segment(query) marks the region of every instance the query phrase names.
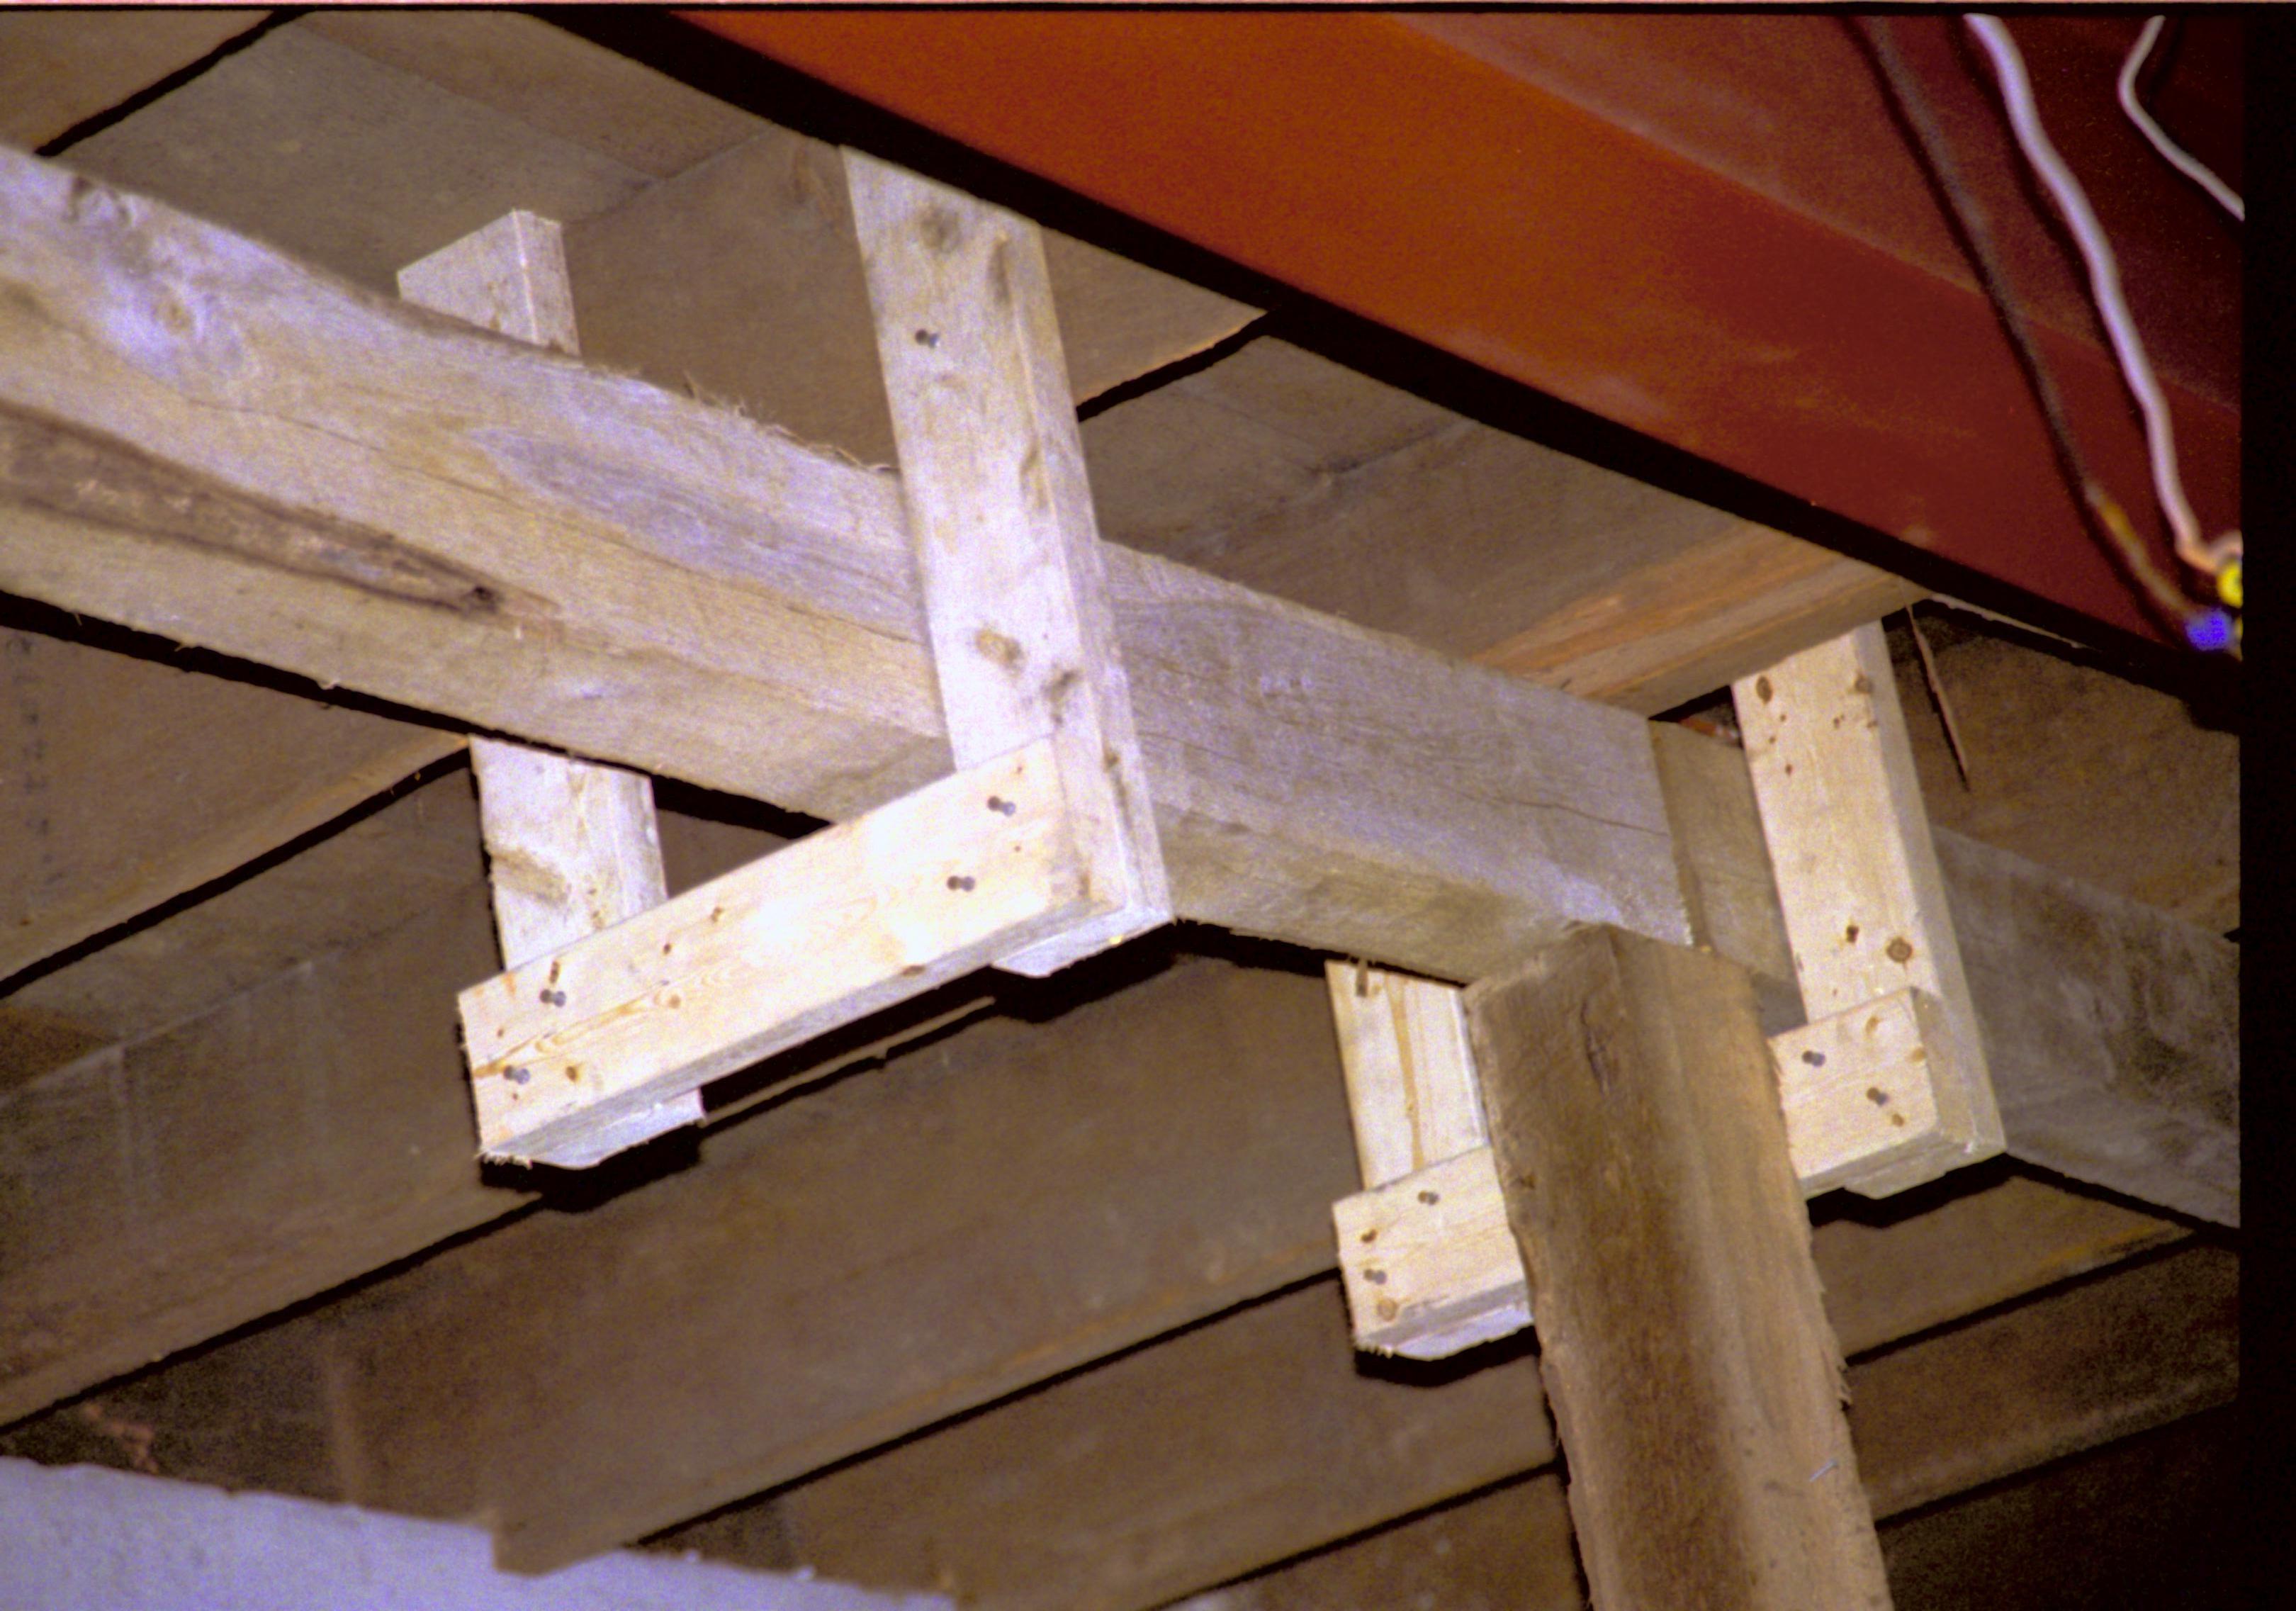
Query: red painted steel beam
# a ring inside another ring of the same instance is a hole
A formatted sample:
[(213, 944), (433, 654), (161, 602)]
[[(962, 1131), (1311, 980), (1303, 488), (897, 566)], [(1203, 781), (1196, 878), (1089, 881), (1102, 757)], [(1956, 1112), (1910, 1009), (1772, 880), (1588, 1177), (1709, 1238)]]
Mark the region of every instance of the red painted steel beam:
[[(1839, 20), (1332, 13), (771, 12), (689, 13), (692, 21), (863, 99), (1332, 303), (2104, 624), (2158, 637), (2135, 593), (2087, 534), (2005, 337), (1957, 251), (1857, 48)], [(2238, 238), (2120, 124), (2110, 86), (2133, 20), (2070, 18), (2027, 37), (2044, 103), (2126, 251), (2137, 316), (2156, 323), (2192, 500), (2211, 533), (2238, 522)], [(1982, 83), (1956, 52), (1948, 18), (1907, 19), (1908, 42), (1998, 218), (2087, 457), (2141, 522), (2153, 510), (2135, 415), (2064, 258), (2026, 199)]]

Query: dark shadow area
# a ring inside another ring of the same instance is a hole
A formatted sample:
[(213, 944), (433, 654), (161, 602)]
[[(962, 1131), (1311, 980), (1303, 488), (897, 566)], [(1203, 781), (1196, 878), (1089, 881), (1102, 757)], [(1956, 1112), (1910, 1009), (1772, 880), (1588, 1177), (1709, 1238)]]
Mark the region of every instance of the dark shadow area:
[(266, 35), (301, 17), (305, 8), (282, 8), (264, 13), (254, 24), (201, 56), (109, 108), (90, 115), (39, 146), (32, 154), (47, 160), (62, 156), (76, 144), (119, 123), (201, 77), (225, 60), (251, 46)]

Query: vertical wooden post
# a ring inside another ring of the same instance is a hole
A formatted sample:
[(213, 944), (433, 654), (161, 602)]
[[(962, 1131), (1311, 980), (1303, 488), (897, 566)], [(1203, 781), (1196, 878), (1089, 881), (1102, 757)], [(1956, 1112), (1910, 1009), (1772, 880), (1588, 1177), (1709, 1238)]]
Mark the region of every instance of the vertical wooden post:
[(1723, 1611), (1869, 1611), (1890, 1604), (1882, 1565), (1842, 1410), (1842, 1360), (1821, 1304), (1806, 1208), (1789, 1156), (1778, 1093), (1746, 973), (1716, 956), (1597, 927), (1467, 992), (1473, 1043), (1511, 1222), (1529, 1270), (1545, 1377), (1570, 1475), (1570, 1503), (1597, 1611), (1696, 1606)]
[(1069, 933), (1001, 960), (1010, 970), (1039, 975), (1168, 921), (1172, 911), (1151, 795), (1137, 742), (1039, 230), (1027, 220), (855, 152), (844, 157), (866, 275), (939, 690), (955, 764), (962, 769), (1049, 736), (1095, 896), (1109, 908)]
[[(667, 895), (650, 778), (641, 773), (560, 756), (508, 742), (474, 737), (471, 744), (504, 966), (512, 970), (661, 904)], [(400, 270), (401, 298), (526, 341), (574, 355), (578, 346), (559, 225), (517, 210)], [(584, 1146), (549, 1161), (573, 1168), (702, 1117), (701, 1094), (693, 1089), (604, 1125)], [(496, 1154), (490, 1137), (481, 1133), (482, 1150)]]

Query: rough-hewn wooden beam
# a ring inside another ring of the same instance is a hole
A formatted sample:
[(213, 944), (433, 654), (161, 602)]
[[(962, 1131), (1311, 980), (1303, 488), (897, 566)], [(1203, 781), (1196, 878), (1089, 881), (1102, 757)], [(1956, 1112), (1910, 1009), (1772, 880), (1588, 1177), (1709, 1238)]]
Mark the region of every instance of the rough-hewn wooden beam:
[(1887, 1607), (1882, 1566), (1841, 1408), (1841, 1351), (1824, 1313), (1768, 1051), (1745, 971), (1715, 956), (1596, 928), (1468, 991), (1475, 1056), (1511, 1221), (1529, 1274), (1544, 1379), (1570, 1467), (1570, 1503), (1595, 1607)]
[[(185, 180), (173, 157), (189, 144), (230, 166), (259, 156), (230, 147), (225, 130), (267, 153), (262, 123), (232, 116), (250, 98), (291, 119), (308, 111), (283, 85), (371, 113), (387, 97), (357, 70), (328, 78), (336, 53), (297, 54), (312, 33), (434, 82), (393, 112), (393, 126), (422, 128), (420, 140), (360, 146), (365, 165), (339, 168), (304, 192), (361, 197), (357, 251), (414, 255), (433, 223), (404, 198), (434, 196), (440, 152), (470, 128), (468, 96), (651, 172), (672, 173), (723, 150), (720, 159), (652, 185), (569, 231), (580, 314), (599, 361), (738, 402), (752, 415), (867, 460), (890, 456), (860, 268), (832, 149), (758, 121), (531, 18), (494, 12), (424, 18), (333, 12), (297, 22), (285, 46), (257, 46), (251, 83), (202, 93), (156, 144), (102, 152), (99, 172), (164, 195)], [(0, 744), (25, 760), (0, 773), (0, 812), (16, 818), (39, 853), (0, 869), (0, 978), (273, 851), (453, 750), (461, 736), (302, 699), (278, 688), (184, 677), (127, 657), (11, 632), (5, 704)], [(1057, 235), (1047, 243), (1075, 395), (1082, 399), (1189, 355), (1250, 321), (1255, 311)], [(366, 260), (283, 215), (259, 211), (257, 234), (295, 240), (321, 267), (357, 275)], [(84, 803), (61, 815), (33, 796), (68, 769)], [(93, 773), (111, 780), (89, 798), (80, 783)], [(736, 315), (765, 303), (779, 310), (771, 320)], [(67, 41), (84, 57), (85, 28)]]
[[(737, 416), (361, 295), (219, 230), (24, 158), (4, 160), (6, 393), (1, 587), (572, 750), (839, 818), (947, 770), (894, 481), (803, 448)], [(1640, 722), (1135, 555), (1111, 553), (1111, 591), (1179, 913), (1463, 979), (1578, 919), (1684, 935), (1666, 829)]]

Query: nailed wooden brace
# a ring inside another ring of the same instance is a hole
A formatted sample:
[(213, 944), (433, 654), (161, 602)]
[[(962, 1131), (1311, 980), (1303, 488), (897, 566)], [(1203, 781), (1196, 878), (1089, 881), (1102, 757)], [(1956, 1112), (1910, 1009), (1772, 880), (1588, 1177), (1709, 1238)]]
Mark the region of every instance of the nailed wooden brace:
[(1108, 901), (1104, 911), (1070, 931), (998, 959), (1010, 970), (1039, 975), (1170, 920), (1170, 896), (1133, 716), (1038, 229), (1027, 220), (850, 150), (843, 157), (864, 260), (943, 711), (955, 763), (964, 768), (1037, 740), (1050, 739), (1091, 884)]
[[(514, 969), (662, 903), (666, 893), (651, 781), (645, 775), (496, 740), (473, 737), (471, 743), (498, 939), (504, 966)], [(522, 341), (574, 355), (579, 347), (559, 225), (526, 211), (514, 211), (399, 271), (401, 298)], [(703, 1116), (699, 1091), (686, 1091), (629, 1111), (612, 1124), (597, 1126), (546, 1159), (565, 1166), (581, 1166)], [(482, 1105), (481, 1148), (488, 1155), (537, 1156), (516, 1149), (513, 1133), (487, 1126)]]
[[(1043, 974), (1169, 919), (1170, 900), (1121, 663), (1038, 233), (1026, 221), (851, 152), (849, 168), (955, 775), (668, 902), (654, 853), (651, 892), (602, 922), (562, 923), (549, 944), (504, 943), (510, 970), (460, 998), (483, 1149), (489, 1155), (580, 1166), (699, 1115), (699, 1087), (709, 1080), (988, 964)], [(480, 771), (501, 911), (516, 909), (529, 872), (566, 900), (582, 885), (553, 818), (582, 797), (579, 765), (504, 745)], [(562, 281), (533, 273), (530, 259), (555, 245), (554, 228), (521, 215), (499, 226), (493, 251), (409, 271), (413, 295), (444, 279), (498, 328), (573, 335)], [(541, 788), (554, 804), (537, 822), (494, 798), (514, 778), (521, 799)]]
[(2003, 1150), (2003, 1131), (1881, 627), (1875, 623), (1803, 653), (1732, 688), (1808, 1023), (1773, 1039), (1794, 1166), (1808, 1193), (1843, 1186), (1872, 1197), (1890, 1195)]
[(1521, 1328), (1530, 1321), (1528, 1280), (1513, 1236), (1489, 1141), (1460, 990), (1351, 961), (1326, 966), (1365, 1189), (1333, 1204), (1340, 1263), (1357, 1347), (1423, 1359), (1440, 1358)]

